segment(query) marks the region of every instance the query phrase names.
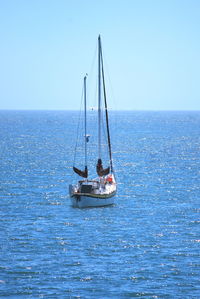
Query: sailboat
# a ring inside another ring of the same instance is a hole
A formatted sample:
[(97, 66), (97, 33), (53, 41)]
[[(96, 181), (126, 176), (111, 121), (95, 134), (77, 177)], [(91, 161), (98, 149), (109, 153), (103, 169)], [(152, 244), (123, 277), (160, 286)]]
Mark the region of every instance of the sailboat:
[[(97, 161), (96, 167), (97, 177), (93, 179), (89, 179), (88, 162), (88, 146), (89, 136), (87, 130), (87, 88), (86, 84), (87, 80), (87, 76), (84, 77), (84, 85), (83, 83), (84, 91), (84, 141), (85, 163), (85, 167), (83, 171), (73, 165), (73, 171), (81, 177), (83, 178), (73, 185), (69, 185), (69, 192), (73, 208), (74, 207), (82, 208), (91, 207), (96, 207), (112, 205), (114, 204), (114, 197), (116, 193), (117, 187), (113, 166), (112, 157), (110, 134), (109, 126), (108, 109), (107, 104), (105, 83), (104, 70), (101, 38), (99, 34), (98, 41), (98, 107), (97, 111), (98, 115), (98, 132), (97, 136), (98, 142), (98, 150), (96, 155)], [(102, 144), (102, 127), (103, 111), (104, 109), (104, 116), (106, 124), (106, 133), (107, 145), (109, 160), (109, 166), (103, 169), (102, 154), (103, 147)], [(102, 103), (104, 107), (102, 110)]]

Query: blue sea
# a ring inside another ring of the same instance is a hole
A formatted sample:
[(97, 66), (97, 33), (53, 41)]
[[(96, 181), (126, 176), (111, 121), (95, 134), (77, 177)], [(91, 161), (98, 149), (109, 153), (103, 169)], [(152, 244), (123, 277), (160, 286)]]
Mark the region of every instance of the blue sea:
[(113, 156), (118, 185), (118, 190), (114, 206), (98, 208), (79, 209), (71, 207), (68, 192), (68, 186), (72, 180), (72, 168), (77, 128), (78, 111), (0, 111), (0, 277), (0, 298), (160, 298), (178, 298), (183, 299), (200, 298), (200, 112), (119, 112), (111, 111), (110, 115)]

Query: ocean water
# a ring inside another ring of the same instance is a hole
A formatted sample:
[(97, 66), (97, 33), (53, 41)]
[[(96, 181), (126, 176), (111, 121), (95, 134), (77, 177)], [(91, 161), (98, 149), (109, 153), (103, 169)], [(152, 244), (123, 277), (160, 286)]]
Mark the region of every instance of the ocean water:
[(74, 145), (76, 136), (78, 112), (44, 111), (0, 111), (0, 227), (0, 297), (5, 298), (178, 298), (200, 298), (200, 112), (111, 112), (111, 132), (114, 162), (118, 184), (118, 191), (115, 205), (110, 207), (87, 209), (76, 209), (71, 207), (68, 192), (68, 186), (72, 180), (72, 165), (74, 157)]

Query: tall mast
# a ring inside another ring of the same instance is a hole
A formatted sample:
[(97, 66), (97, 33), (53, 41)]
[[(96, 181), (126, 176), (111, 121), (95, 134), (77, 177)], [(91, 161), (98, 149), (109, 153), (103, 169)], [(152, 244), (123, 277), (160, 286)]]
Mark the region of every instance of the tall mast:
[(103, 86), (104, 102), (105, 106), (106, 122), (107, 136), (108, 144), (109, 154), (110, 162), (111, 172), (113, 172), (112, 155), (111, 146), (110, 135), (109, 124), (108, 111), (106, 95), (105, 79), (104, 74), (103, 59), (102, 50), (101, 53), (101, 60), (102, 74)]
[(87, 98), (86, 91), (86, 84), (87, 74), (84, 78), (84, 106), (85, 118), (84, 116), (85, 120), (84, 124), (85, 128), (85, 167), (87, 170), (87, 111), (86, 113), (87, 106), (86, 102)]
[(101, 38), (99, 34), (98, 41), (98, 158), (101, 159)]
[[(99, 34), (98, 41), (98, 154), (99, 154), (97, 166), (97, 173), (100, 177), (106, 175), (110, 172), (110, 168), (111, 168), (111, 172), (113, 172), (112, 160), (111, 151), (110, 136), (108, 124), (108, 119), (107, 104), (106, 100), (105, 83), (104, 77), (103, 62), (102, 54), (101, 39), (100, 35)], [(104, 169), (103, 168), (101, 157), (101, 120), (102, 116), (101, 111), (101, 91), (102, 87), (103, 87), (104, 105), (105, 105), (106, 115), (106, 121), (107, 133), (110, 162), (110, 167), (108, 167)], [(102, 85), (103, 82), (103, 86)]]

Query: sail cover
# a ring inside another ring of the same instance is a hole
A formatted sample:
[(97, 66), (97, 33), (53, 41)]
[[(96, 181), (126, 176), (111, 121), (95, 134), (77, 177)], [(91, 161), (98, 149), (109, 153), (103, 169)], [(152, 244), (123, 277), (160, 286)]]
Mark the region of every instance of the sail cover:
[(98, 159), (98, 162), (96, 167), (97, 173), (99, 176), (104, 176), (108, 174), (109, 174), (110, 170), (110, 167), (103, 169), (102, 160), (100, 159)]
[(84, 178), (87, 178), (88, 176), (88, 171), (87, 166), (85, 166), (85, 170), (84, 171), (77, 169), (79, 168), (73, 167), (74, 172), (78, 174), (80, 176)]

